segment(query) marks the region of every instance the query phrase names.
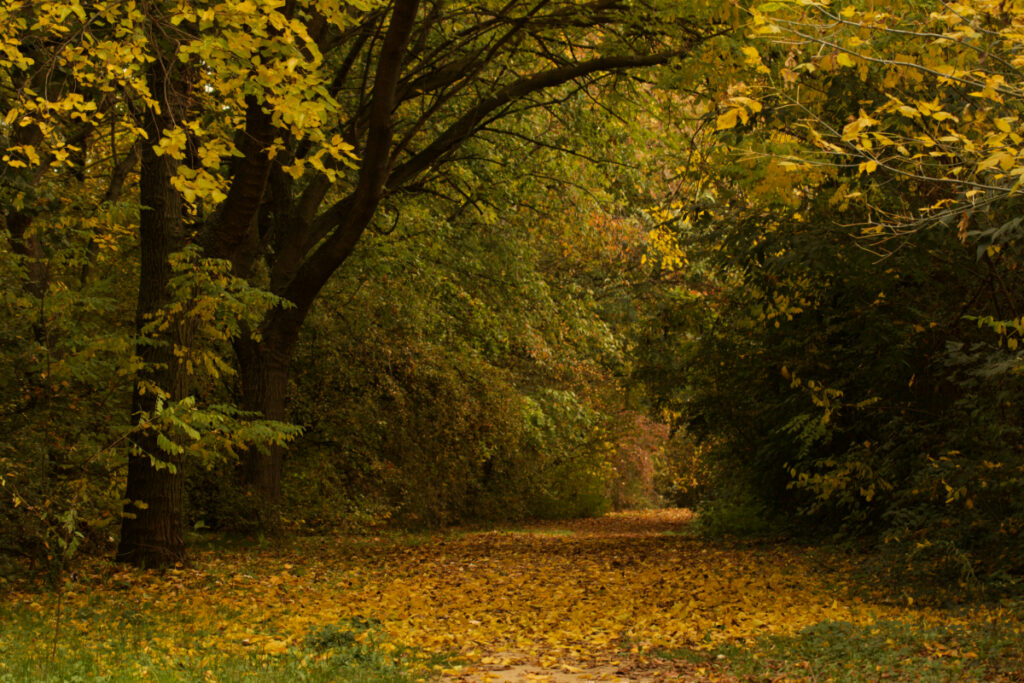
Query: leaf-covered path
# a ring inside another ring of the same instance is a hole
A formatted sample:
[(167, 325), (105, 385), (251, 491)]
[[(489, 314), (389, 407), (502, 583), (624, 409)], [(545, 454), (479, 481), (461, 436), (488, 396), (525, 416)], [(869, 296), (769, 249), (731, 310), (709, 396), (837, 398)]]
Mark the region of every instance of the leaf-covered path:
[[(126, 639), (158, 660), (205, 660), (229, 654), (281, 657), (296, 653), (318, 629), (345, 624), (369, 624), (384, 637), (383, 647), (427, 653), (422, 665), (447, 681), (740, 680), (715, 650), (765, 636), (791, 634), (819, 624), (836, 622), (859, 626), (897, 622), (951, 626), (983, 622), (1020, 625), (1008, 610), (946, 612), (860, 597), (846, 586), (844, 561), (815, 553), (788, 546), (709, 544), (684, 533), (690, 514), (680, 509), (616, 514), (597, 519), (487, 532), (298, 539), (287, 550), (247, 549), (198, 552), (194, 566), (160, 573), (98, 566), (78, 576), (65, 596), (66, 633), (84, 632), (103, 622), (107, 627), (84, 640), (99, 659), (122, 650)], [(978, 654), (924, 641), (917, 650), (948, 662), (970, 663)], [(55, 608), (50, 598), (16, 594), (15, 603), (46, 616)]]

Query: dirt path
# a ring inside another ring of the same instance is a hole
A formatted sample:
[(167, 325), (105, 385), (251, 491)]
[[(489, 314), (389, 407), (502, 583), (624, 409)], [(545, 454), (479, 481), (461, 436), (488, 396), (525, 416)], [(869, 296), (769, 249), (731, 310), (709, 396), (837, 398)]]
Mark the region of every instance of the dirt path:
[[(571, 622), (584, 614), (594, 614), (592, 601), (598, 595), (597, 614), (618, 620), (620, 638), (609, 641), (600, 630), (594, 629), (592, 639), (582, 638), (567, 647), (549, 640), (549, 648), (535, 641), (525, 650), (490, 652), (455, 673), (442, 677), (442, 681), (453, 683), (510, 683), (524, 681), (547, 681), (551, 683), (585, 683), (603, 681), (641, 683), (668, 681), (738, 681), (713, 660), (699, 663), (673, 662), (647, 655), (653, 644), (643, 641), (644, 636), (662, 637), (667, 633), (651, 620), (649, 633), (644, 634), (644, 614), (638, 614), (637, 606), (651, 603), (650, 585), (665, 588), (680, 586), (672, 568), (681, 566), (683, 549), (695, 550), (691, 568), (708, 567), (708, 548), (699, 547), (684, 534), (694, 515), (688, 510), (672, 509), (651, 511), (615, 513), (602, 518), (538, 523), (513, 531), (490, 533), (509, 542), (499, 546), (513, 557), (520, 553), (537, 556), (531, 565), (558, 567), (557, 576), (570, 585), (583, 586), (583, 590), (569, 592), (575, 599), (552, 601), (551, 606), (558, 616), (546, 622)], [(662, 610), (677, 614), (685, 596), (688, 608), (701, 593), (698, 586), (679, 594), (668, 590), (647, 617), (655, 617)], [(522, 591), (540, 597), (546, 593), (544, 572), (530, 574), (536, 585), (520, 584)], [(558, 585), (550, 596), (563, 598)], [(567, 564), (559, 560), (566, 557), (576, 558)], [(693, 644), (683, 639), (672, 644)], [(478, 546), (482, 538), (470, 543)]]
[[(578, 657), (565, 657), (560, 648), (551, 652), (506, 651), (489, 653), (458, 673), (442, 677), (442, 681), (465, 683), (476, 682), (511, 683), (521, 681), (547, 681), (551, 683), (585, 683), (603, 681), (628, 681), (640, 683), (674, 680), (712, 680), (696, 672), (697, 666), (683, 667), (632, 655), (628, 652), (580, 652)], [(551, 543), (550, 551), (564, 550), (564, 546), (589, 546), (594, 540), (611, 539), (624, 546), (631, 541), (654, 540), (669, 535), (681, 534), (693, 519), (690, 510), (659, 510), (661, 511), (620, 513), (599, 518), (531, 524), (520, 530), (496, 533), (522, 536), (531, 545), (546, 537), (565, 538), (561, 543)], [(611, 563), (622, 562), (618, 556), (612, 556)], [(719, 672), (714, 679), (725, 680)]]

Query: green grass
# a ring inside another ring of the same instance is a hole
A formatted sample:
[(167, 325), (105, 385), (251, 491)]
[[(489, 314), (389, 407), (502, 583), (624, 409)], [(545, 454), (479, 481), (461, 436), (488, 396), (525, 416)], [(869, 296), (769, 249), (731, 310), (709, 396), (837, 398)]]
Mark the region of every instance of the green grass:
[(61, 632), (54, 657), (52, 618), (44, 619), (37, 614), (0, 611), (0, 683), (73, 683), (77, 682), (132, 683), (138, 681), (211, 683), (215, 681), (232, 682), (326, 683), (331, 682), (371, 683), (409, 683), (424, 678), (410, 672), (414, 665), (420, 672), (447, 663), (419, 658), (412, 652), (385, 649), (373, 623), (362, 621), (345, 622), (314, 631), (301, 643), (278, 655), (255, 653), (241, 655), (224, 653), (203, 645), (203, 633), (190, 633), (186, 647), (173, 648), (174, 655), (160, 645), (181, 640), (181, 633), (188, 630), (188, 624), (156, 617), (128, 607), (115, 623), (104, 623), (86, 610), (79, 610)]
[(1024, 681), (1024, 640), (1021, 633), (1004, 626), (993, 625), (949, 626), (929, 626), (892, 621), (860, 626), (840, 621), (828, 621), (804, 629), (796, 635), (761, 638), (750, 645), (733, 645), (712, 651), (684, 650), (656, 653), (662, 658), (699, 664), (704, 663), (750, 680), (869, 682), (881, 680), (929, 683), (969, 681)]

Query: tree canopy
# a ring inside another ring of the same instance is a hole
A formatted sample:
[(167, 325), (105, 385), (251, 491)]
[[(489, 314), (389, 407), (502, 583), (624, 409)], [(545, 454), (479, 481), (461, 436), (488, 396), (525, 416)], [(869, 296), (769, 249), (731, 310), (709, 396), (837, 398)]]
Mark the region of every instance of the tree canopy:
[(1020, 573), (1022, 532), (1020, 200), (1023, 12), (1010, 2), (773, 2), (754, 4), (664, 0), (343, 1), (110, 1), (6, 2), (0, 10), (0, 273), (2, 541), (10, 552), (50, 558), (59, 570), (83, 542), (141, 566), (184, 563), (186, 525), (264, 531), (371, 520), (435, 526), (473, 519), (573, 516), (670, 499), (698, 505), (706, 528), (757, 530), (771, 524), (817, 533), (869, 535), (959, 577)]

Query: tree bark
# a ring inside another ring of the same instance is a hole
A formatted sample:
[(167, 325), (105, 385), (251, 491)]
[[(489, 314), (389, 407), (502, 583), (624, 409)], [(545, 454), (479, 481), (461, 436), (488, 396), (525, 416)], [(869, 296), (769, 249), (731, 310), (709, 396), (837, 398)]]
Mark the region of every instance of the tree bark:
[[(272, 334), (258, 341), (246, 337), (235, 342), (235, 348), (242, 393), (242, 409), (260, 413), (264, 418), (284, 422), (288, 420), (287, 397), (290, 367), (297, 335)], [(239, 472), (244, 495), (250, 502), (243, 515), (250, 518), (254, 526), (265, 532), (274, 533), (280, 529), (281, 482), (283, 470), (284, 448), (280, 446), (270, 446), (262, 449), (251, 449), (244, 453), (239, 464)]]
[[(140, 169), (140, 280), (135, 327), (140, 334), (151, 317), (172, 302), (168, 285), (172, 274), (169, 256), (186, 244), (183, 200), (171, 184), (175, 161), (166, 156), (158, 156), (152, 147), (164, 131), (181, 120), (187, 91), (181, 76), (164, 72), (165, 64), (181, 69), (177, 60), (155, 61), (148, 75), (150, 92), (167, 93), (160, 112), (149, 110), (144, 123), (148, 141), (142, 145)], [(161, 447), (158, 441), (159, 429), (142, 426), (133, 439), (135, 450), (130, 456), (123, 519), (116, 559), (139, 566), (160, 567), (185, 562), (182, 456)], [(166, 393), (165, 400), (171, 402), (187, 397), (189, 376), (175, 348), (189, 348), (191, 340), (187, 321), (176, 320), (168, 331), (139, 344), (136, 351), (144, 363), (136, 378), (132, 404), (132, 424), (138, 427), (146, 417), (156, 414), (159, 398), (147, 385), (154, 385)], [(173, 441), (173, 434), (163, 434)]]
[[(375, 213), (387, 178), (393, 132), (393, 114), (396, 104), (396, 93), (407, 45), (414, 26), (419, 4), (418, 0), (397, 0), (380, 52), (371, 98), (372, 123), (369, 128), (363, 162), (347, 220), (339, 229), (347, 238), (334, 251), (336, 262), (329, 272), (334, 271), (348, 256)], [(277, 308), (269, 312), (261, 328), (260, 341), (241, 339), (235, 345), (243, 397), (243, 408), (260, 412), (265, 418), (284, 421), (288, 418), (286, 396), (290, 364), (302, 324), (323, 282), (306, 296), (295, 296), (286, 289), (284, 295), (295, 305), (290, 308)], [(271, 447), (264, 451), (252, 450), (244, 456), (241, 466), (242, 482), (248, 497), (254, 498), (253, 512), (256, 524), (262, 531), (273, 532), (278, 529), (283, 463), (283, 448)], [(261, 170), (260, 177), (265, 185), (269, 175)]]

